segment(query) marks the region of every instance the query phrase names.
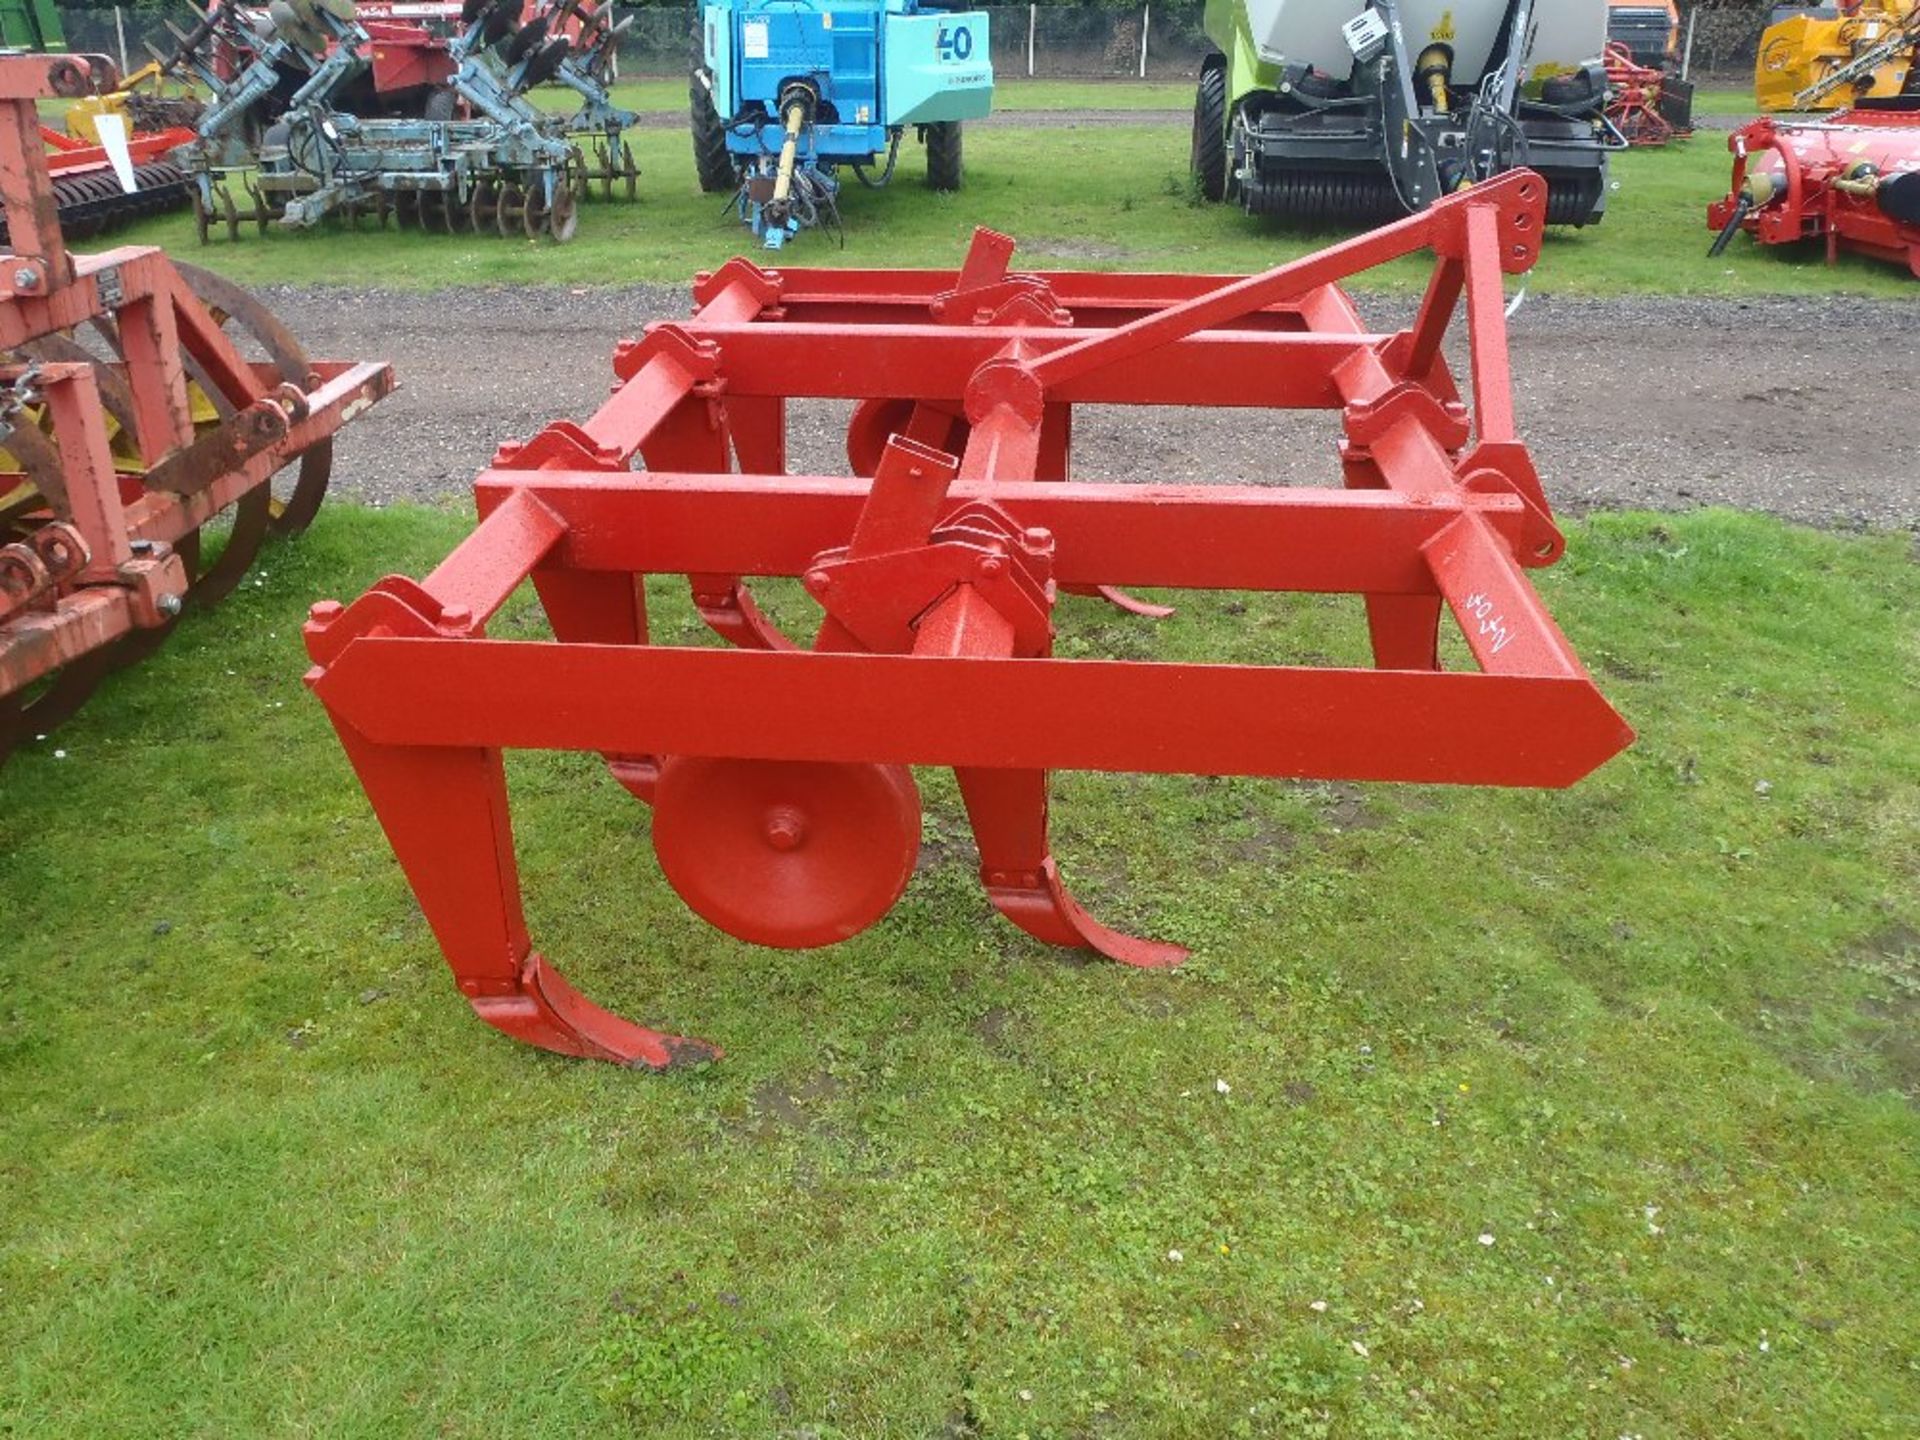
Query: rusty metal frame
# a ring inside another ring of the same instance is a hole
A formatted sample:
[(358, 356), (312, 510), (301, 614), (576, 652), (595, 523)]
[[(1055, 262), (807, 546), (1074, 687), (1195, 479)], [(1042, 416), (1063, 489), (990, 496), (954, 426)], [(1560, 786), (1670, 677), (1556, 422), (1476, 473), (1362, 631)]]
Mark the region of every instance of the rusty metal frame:
[[(597, 750), (634, 794), (661, 800), (654, 836), (670, 875), (705, 861), (669, 849), (668, 790), (684, 756), (730, 766), (955, 767), (980, 849), (982, 879), (997, 909), (1033, 935), (1141, 966), (1179, 963), (1180, 947), (1120, 934), (1090, 917), (1065, 888), (1046, 842), (1046, 771), (1085, 769), (1567, 786), (1628, 744), (1632, 734), (1595, 687), (1524, 576), (1565, 548), (1514, 422), (1501, 279), (1535, 261), (1547, 195), (1540, 177), (1518, 170), (1395, 224), (1249, 278), (1014, 273), (1010, 240), (981, 231), (960, 272), (762, 270), (740, 259), (695, 281), (696, 315), (619, 347), (613, 396), (591, 417), (504, 447), (475, 484), (480, 524), (424, 581), (391, 576), (350, 606), (316, 605), (307, 629), (310, 686), (326, 707), (462, 989), (485, 1021), (554, 1051), (658, 1068), (719, 1053), (713, 1046), (633, 1025), (580, 998), (532, 946), (522, 911), (500, 752), (508, 748)], [(1092, 591), (1149, 614), (1119, 586), (1347, 593), (1365, 597), (1375, 669), (1053, 659), (1051, 605), (1059, 589)], [(1089, 483), (1068, 477), (1072, 405), (1082, 403), (1337, 407), (1345, 425), (1340, 489)], [(856, 397), (850, 477), (786, 475), (784, 403), (792, 396)], [(1415, 321), (1395, 334), (1368, 332), (1338, 281), (1423, 249), (1436, 261)], [(700, 613), (731, 649), (650, 643), (639, 576), (687, 574)], [(827, 616), (810, 649), (782, 634), (754, 606), (749, 580), (799, 576)], [(488, 639), (487, 619), (528, 579), (539, 590), (556, 642)], [(1463, 299), (1471, 359), (1471, 404), (1463, 403), (1441, 343)], [(1442, 671), (1437, 642), (1443, 610), (1456, 619), (1478, 670)], [(839, 938), (772, 915), (764, 928), (797, 946)], [(774, 806), (765, 840), (782, 850), (803, 827)]]
[[(249, 362), (161, 250), (134, 245), (87, 256), (68, 252), (60, 231), (35, 106), (39, 97), (71, 97), (113, 84), (113, 66), (104, 56), (12, 56), (0, 61), (0, 195), (12, 237), (0, 260), (0, 355), (55, 342), (81, 359), (0, 363), (0, 387), (29, 386), (47, 418), (0, 435), (0, 449), (15, 455), (16, 469), (0, 473), (0, 501), (16, 493), (34, 494), (32, 521), (68, 538), (85, 560), (57, 574), (43, 568), (35, 583), (0, 597), (0, 761), (17, 738), (15, 699), (36, 682), (134, 633), (163, 631), (181, 612), (195, 584), (178, 551), (207, 520), (263, 487), (271, 477), (393, 388), (388, 364), (322, 362), (294, 383), (269, 363)], [(95, 321), (110, 328), (119, 361), (90, 361), (65, 334)], [(113, 391), (138, 451), (137, 462), (115, 461), (102, 387)], [(191, 382), (231, 410), (217, 425), (195, 427)]]

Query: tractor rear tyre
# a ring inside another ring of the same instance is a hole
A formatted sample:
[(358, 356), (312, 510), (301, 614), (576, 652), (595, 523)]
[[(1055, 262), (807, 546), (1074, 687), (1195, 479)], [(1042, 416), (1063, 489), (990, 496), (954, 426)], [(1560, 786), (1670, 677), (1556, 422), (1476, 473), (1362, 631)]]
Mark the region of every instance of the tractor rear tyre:
[(1225, 198), (1228, 168), (1226, 138), (1227, 78), (1225, 57), (1216, 52), (1203, 61), (1199, 77), (1194, 108), (1190, 165), (1204, 199), (1219, 203)]
[(690, 81), (691, 131), (697, 175), (702, 191), (708, 193), (732, 193), (738, 184), (734, 161), (727, 148), (725, 123), (718, 114), (711, 95), (701, 73), (695, 72)]
[(925, 139), (927, 162), (927, 183), (934, 191), (949, 192), (960, 190), (962, 183), (962, 127), (959, 121), (934, 122), (926, 126)]

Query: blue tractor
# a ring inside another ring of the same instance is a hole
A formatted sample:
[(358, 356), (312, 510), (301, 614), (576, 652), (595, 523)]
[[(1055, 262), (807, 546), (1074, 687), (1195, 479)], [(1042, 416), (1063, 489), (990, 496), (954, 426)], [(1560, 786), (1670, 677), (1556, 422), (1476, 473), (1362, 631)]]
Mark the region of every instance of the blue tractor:
[(962, 180), (961, 122), (989, 114), (993, 82), (986, 13), (936, 10), (915, 0), (721, 0), (702, 6), (702, 64), (691, 85), (693, 145), (700, 184), (709, 193), (734, 193), (741, 218), (772, 249), (810, 225), (840, 231), (838, 167), (847, 166), (862, 184), (879, 189), (893, 178), (904, 133), (911, 126), (926, 149), (928, 185), (937, 190), (957, 190)]

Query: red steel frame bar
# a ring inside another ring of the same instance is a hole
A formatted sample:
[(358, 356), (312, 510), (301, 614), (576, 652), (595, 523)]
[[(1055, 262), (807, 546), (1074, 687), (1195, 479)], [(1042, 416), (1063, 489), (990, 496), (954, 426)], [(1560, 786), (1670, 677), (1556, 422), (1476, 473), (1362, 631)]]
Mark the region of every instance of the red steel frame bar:
[[(40, 126), (42, 142), (49, 148), (48, 161), (49, 174), (64, 178), (85, 172), (112, 170), (112, 159), (106, 146), (64, 135), (45, 126)], [(160, 131), (132, 134), (127, 141), (127, 154), (135, 166), (155, 162), (195, 138), (195, 133), (190, 127), (174, 127)]]
[[(1184, 950), (1103, 927), (1066, 892), (1046, 840), (1046, 772), (1055, 767), (1564, 787), (1631, 742), (1523, 575), (1564, 548), (1514, 421), (1500, 282), (1536, 258), (1546, 187), (1519, 170), (1384, 229), (1246, 279), (1008, 274), (1009, 241), (982, 231), (960, 273), (763, 271), (739, 259), (696, 282), (697, 314), (619, 348), (615, 394), (594, 416), (504, 448), (476, 483), (480, 525), (424, 582), (391, 576), (350, 606), (317, 605), (307, 631), (311, 687), (327, 708), (461, 987), (483, 1019), (520, 1039), (561, 1052), (659, 1068), (718, 1054), (712, 1045), (635, 1026), (582, 999), (532, 946), (522, 910), (500, 753), (506, 748), (598, 750), (635, 794), (658, 800), (654, 841), (676, 887), (712, 919), (677, 873), (735, 856), (690, 857), (681, 844), (691, 805), (730, 803), (676, 775), (759, 776), (757, 767), (830, 766), (849, 780), (912, 764), (955, 767), (995, 908), (1033, 935), (1137, 965), (1177, 964)], [(1056, 590), (1121, 586), (1353, 593), (1365, 597), (1376, 667), (1363, 669), (1053, 659), (1049, 613)], [(1088, 402), (1339, 407), (1345, 428), (1342, 489), (1090, 483), (1068, 477), (1071, 405)], [(794, 396), (859, 398), (848, 450), (878, 460), (851, 477), (785, 475), (784, 400)], [(1437, 262), (1416, 320), (1405, 332), (1370, 334), (1336, 282), (1368, 267), (1425, 249)], [(651, 644), (639, 576), (688, 574), (698, 608), (728, 648)], [(829, 616), (810, 649), (778, 632), (753, 605), (747, 579), (798, 575)], [(487, 639), (487, 619), (529, 578), (539, 591), (558, 643)], [(1440, 343), (1464, 296), (1473, 405), (1462, 404)], [(1442, 671), (1437, 639), (1443, 608), (1456, 618), (1478, 670)], [(802, 828), (775, 816), (765, 844), (785, 850)], [(827, 940), (772, 918), (777, 944)]]

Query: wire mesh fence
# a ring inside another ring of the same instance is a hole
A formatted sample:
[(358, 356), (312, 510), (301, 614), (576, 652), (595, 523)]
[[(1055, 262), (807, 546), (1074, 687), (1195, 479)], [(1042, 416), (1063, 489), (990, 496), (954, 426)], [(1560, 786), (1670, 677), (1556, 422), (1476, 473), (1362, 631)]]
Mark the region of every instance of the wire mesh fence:
[[(992, 59), (1000, 78), (1117, 79), (1194, 79), (1205, 56), (1216, 48), (1203, 31), (1198, 7), (1158, 8), (1147, 2), (1135, 10), (1071, 4), (985, 4), (966, 7), (989, 15)], [(1730, 83), (1750, 83), (1761, 33), (1769, 22), (1770, 10), (1745, 0), (1730, 4), (1683, 7), (1683, 36), (1687, 23), (1693, 25), (1692, 73)], [(655, 7), (635, 11), (621, 48), (622, 72), (653, 75), (678, 74), (690, 60), (694, 21), (692, 8)], [(966, 0), (947, 0), (956, 9)]]
[(1212, 46), (1193, 12), (1156, 10), (1150, 3), (1132, 11), (1056, 5), (985, 5), (977, 7), (989, 15), (996, 76), (1087, 79), (1141, 78), (1154, 79), (1192, 78)]
[[(1000, 79), (1192, 79), (1213, 46), (1203, 32), (1197, 7), (1157, 8), (1149, 2), (1131, 10), (1072, 4), (989, 4), (972, 7), (988, 13), (992, 59)], [(183, 3), (177, 7), (63, 8), (61, 16), (69, 48), (123, 56), (135, 68), (149, 58), (149, 46), (165, 55), (175, 48), (167, 25), (184, 31), (195, 22), (194, 12)], [(1682, 22), (1693, 26), (1691, 70), (1696, 79), (1750, 84), (1761, 32), (1768, 22), (1768, 11), (1748, 3), (1694, 6)], [(695, 60), (696, 6), (664, 5), (629, 9), (619, 48), (619, 72), (626, 78), (684, 75)], [(965, 0), (947, 0), (957, 9)]]
[(147, 47), (169, 56), (178, 46), (166, 27), (169, 21), (184, 33), (198, 18), (186, 7), (163, 11), (130, 7), (118, 8), (61, 9), (60, 18), (68, 49), (79, 52), (106, 54), (122, 62), (124, 68), (137, 68), (152, 58)]

